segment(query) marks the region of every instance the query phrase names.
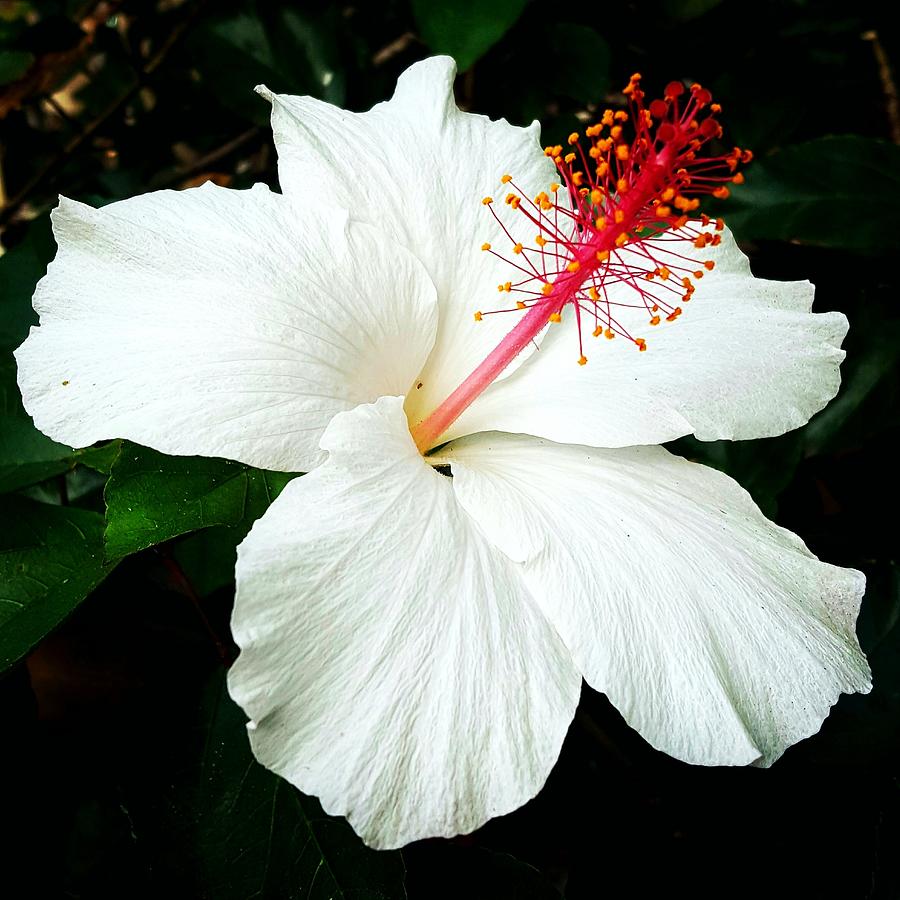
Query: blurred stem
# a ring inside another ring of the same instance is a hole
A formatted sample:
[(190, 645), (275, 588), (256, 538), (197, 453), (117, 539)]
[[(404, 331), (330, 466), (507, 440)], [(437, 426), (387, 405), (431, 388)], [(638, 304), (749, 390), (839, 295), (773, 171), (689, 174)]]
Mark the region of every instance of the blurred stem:
[(162, 63), (175, 45), (193, 25), (210, 0), (198, 0), (192, 10), (169, 34), (166, 39), (138, 72), (135, 82), (122, 94), (114, 100), (79, 133), (66, 143), (60, 152), (46, 163), (10, 200), (0, 212), (0, 225), (5, 224), (43, 183), (68, 161), (71, 156), (87, 141), (141, 89), (147, 79)]
[(152, 189), (158, 189), (175, 185), (184, 180), (202, 173), (215, 163), (228, 156), (261, 134), (261, 129), (255, 126), (238, 135), (224, 144), (195, 160), (191, 165), (179, 167), (175, 172), (164, 178), (151, 184)]
[(900, 101), (890, 62), (876, 30), (864, 32), (862, 38), (871, 44), (885, 100), (885, 104), (891, 139), (896, 144), (900, 145)]
[(181, 593), (188, 597), (201, 621), (223, 665), (227, 668), (231, 662), (231, 654), (228, 648), (220, 638), (210, 622), (203, 609), (201, 600), (183, 569), (167, 548), (161, 548), (160, 555), (163, 563), (166, 568), (174, 587)]

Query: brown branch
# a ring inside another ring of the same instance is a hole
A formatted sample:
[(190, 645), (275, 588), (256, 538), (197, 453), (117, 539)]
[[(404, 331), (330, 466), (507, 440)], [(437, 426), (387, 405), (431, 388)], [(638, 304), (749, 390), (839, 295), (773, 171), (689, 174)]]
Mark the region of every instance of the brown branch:
[(259, 136), (261, 132), (260, 127), (254, 126), (233, 138), (224, 144), (201, 156), (188, 166), (180, 166), (173, 172), (158, 179), (151, 180), (151, 188), (155, 190), (176, 185), (183, 181), (206, 171), (214, 164), (239, 149), (254, 138)]
[(231, 663), (231, 653), (210, 622), (203, 609), (201, 600), (183, 569), (167, 548), (163, 548), (159, 554), (175, 588), (190, 600), (222, 663), (227, 668)]
[(99, 129), (127, 103), (133, 98), (144, 85), (145, 81), (163, 62), (172, 48), (193, 25), (210, 0), (199, 0), (190, 14), (173, 29), (160, 47), (137, 73), (136, 81), (122, 94), (114, 100), (79, 133), (68, 141), (59, 153), (46, 163), (10, 200), (0, 212), (0, 225), (5, 224), (27, 200), (31, 194), (71, 158), (74, 153), (92, 137), (96, 134)]
[(900, 98), (889, 60), (876, 30), (871, 30), (862, 34), (862, 39), (871, 44), (885, 100), (885, 105), (891, 139), (893, 143), (900, 145)]

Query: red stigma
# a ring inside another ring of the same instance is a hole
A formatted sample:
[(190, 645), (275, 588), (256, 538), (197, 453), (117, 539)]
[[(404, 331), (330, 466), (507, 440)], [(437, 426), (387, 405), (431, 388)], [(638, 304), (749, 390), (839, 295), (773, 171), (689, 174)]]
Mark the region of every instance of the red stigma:
[[(522, 277), (499, 286), (500, 291), (516, 294), (515, 310), (539, 306), (546, 311), (548, 322), (558, 321), (565, 306), (572, 305), (580, 326), (588, 318), (592, 334), (612, 339), (618, 334), (644, 351), (647, 341), (632, 335), (616, 316), (616, 306), (644, 306), (650, 326), (676, 320), (695, 290), (694, 283), (713, 263), (685, 256), (683, 265), (656, 261), (653, 243), (672, 239), (673, 230), (699, 250), (720, 242), (721, 220), (688, 217), (699, 209), (701, 195), (727, 198), (730, 184), (744, 181), (736, 166), (750, 161), (752, 154), (739, 148), (717, 155), (703, 153), (707, 144), (723, 135), (717, 116), (721, 109), (699, 83), (687, 88), (680, 82), (669, 82), (662, 97), (646, 104), (640, 74), (633, 75), (625, 89), (629, 111), (606, 109), (599, 120), (585, 129), (586, 143), (577, 131), (568, 136), (567, 145), (548, 146), (543, 152), (555, 162), (560, 181), (530, 200), (507, 174), (501, 181), (512, 191), (505, 196), (506, 205), (527, 219), (538, 232), (533, 241), (519, 242), (502, 221), (488, 198), (486, 204), (513, 245), (514, 259), (508, 259), (486, 245), (485, 249), (506, 260)], [(614, 284), (625, 284), (633, 290), (634, 303), (611, 300), (607, 289)], [(645, 289), (644, 285), (655, 278), (665, 284), (668, 301)], [(587, 362), (581, 345), (578, 362)]]

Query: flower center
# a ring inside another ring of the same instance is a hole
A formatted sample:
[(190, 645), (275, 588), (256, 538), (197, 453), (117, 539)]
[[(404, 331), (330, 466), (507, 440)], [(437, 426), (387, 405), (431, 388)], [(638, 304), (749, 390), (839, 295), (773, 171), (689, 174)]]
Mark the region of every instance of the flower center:
[[(645, 106), (640, 74), (633, 75), (625, 89), (630, 111), (605, 111), (600, 120), (586, 129), (587, 152), (578, 132), (569, 135), (567, 152), (560, 144), (544, 150), (557, 166), (560, 181), (530, 200), (508, 174), (500, 182), (509, 190), (504, 203), (538, 233), (528, 245), (516, 239), (498, 214), (492, 196), (481, 200), (512, 244), (511, 259), (486, 242), (481, 249), (506, 261), (516, 275), (497, 289), (516, 298), (513, 307), (475, 312), (474, 318), (517, 311), (523, 314), (504, 338), (444, 402), (412, 428), (412, 436), (423, 453), (438, 443), (441, 435), (548, 324), (558, 323), (569, 306), (578, 326), (579, 364), (585, 366), (584, 329), (610, 340), (620, 336), (641, 351), (647, 350), (647, 339), (634, 335), (622, 320), (621, 308), (643, 308), (650, 326), (676, 321), (705, 272), (715, 267), (713, 261), (674, 254), (664, 244), (689, 239), (697, 250), (720, 243), (723, 222), (704, 215), (693, 220), (688, 216), (700, 206), (699, 194), (727, 198), (730, 184), (744, 181), (737, 164), (750, 162), (751, 152), (737, 148), (719, 155), (702, 155), (703, 146), (723, 133), (716, 117), (721, 109), (698, 83), (688, 90), (679, 82), (670, 82), (662, 97)], [(665, 289), (649, 292), (647, 283), (654, 280)], [(625, 138), (625, 125), (630, 122), (631, 141)]]

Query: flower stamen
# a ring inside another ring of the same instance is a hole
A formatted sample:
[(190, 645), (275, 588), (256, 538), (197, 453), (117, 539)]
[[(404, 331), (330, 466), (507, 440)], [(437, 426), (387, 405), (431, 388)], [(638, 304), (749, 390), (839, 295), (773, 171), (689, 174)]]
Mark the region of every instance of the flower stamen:
[[(507, 207), (539, 231), (531, 243), (516, 239), (489, 196), (482, 201), (512, 246), (512, 260), (485, 242), (481, 248), (504, 261), (524, 277), (500, 286), (501, 291), (516, 295), (515, 306), (476, 314), (478, 322), (490, 313), (523, 312), (517, 324), (466, 380), (441, 405), (412, 429), (417, 445), (425, 451), (546, 325), (560, 321), (564, 307), (573, 306), (579, 337), (578, 365), (588, 363), (582, 344), (583, 326), (595, 337), (623, 338), (643, 353), (649, 347), (646, 339), (631, 333), (617, 310), (643, 309), (649, 327), (677, 321), (696, 289), (695, 282), (714, 267), (713, 260), (699, 260), (669, 250), (666, 243), (689, 240), (699, 252), (721, 242), (722, 221), (703, 214), (691, 220), (703, 196), (726, 197), (730, 186), (744, 180), (736, 167), (753, 159), (750, 152), (737, 147), (728, 152), (705, 156), (700, 153), (709, 142), (720, 139), (723, 131), (716, 118), (721, 109), (703, 86), (669, 82), (660, 98), (645, 106), (640, 74), (633, 75), (624, 90), (631, 112), (605, 110), (599, 120), (585, 129), (588, 149), (578, 131), (568, 135), (568, 152), (560, 145), (547, 146), (543, 153), (555, 162), (560, 179), (531, 199), (508, 172), (501, 177)], [(632, 121), (633, 138), (627, 142), (623, 123)]]

